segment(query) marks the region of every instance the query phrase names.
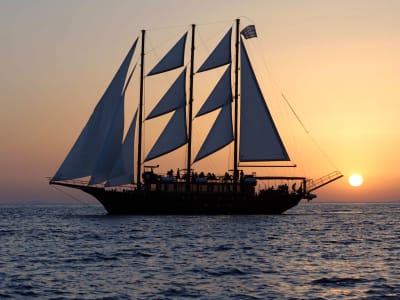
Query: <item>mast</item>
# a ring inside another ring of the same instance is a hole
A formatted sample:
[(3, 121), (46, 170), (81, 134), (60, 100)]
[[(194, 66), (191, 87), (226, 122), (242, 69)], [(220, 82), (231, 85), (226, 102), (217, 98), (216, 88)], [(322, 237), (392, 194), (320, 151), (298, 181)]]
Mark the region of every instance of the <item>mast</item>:
[(239, 35), (240, 19), (236, 19), (236, 28), (235, 51), (235, 76), (234, 85), (235, 89), (234, 102), (234, 156), (233, 167), (234, 191), (236, 191), (236, 185), (238, 178), (239, 173), (238, 172), (238, 95), (239, 91), (238, 90), (238, 86), (239, 82), (238, 78), (239, 74)]
[(140, 87), (139, 110), (138, 133), (138, 143), (137, 166), (137, 189), (140, 190), (141, 188), (141, 163), (142, 157), (141, 159), (142, 149), (142, 132), (143, 114), (143, 110), (144, 88), (144, 54), (145, 34), (145, 30), (141, 30), (142, 35), (141, 56), (140, 80)]
[(188, 123), (188, 140), (187, 163), (187, 169), (186, 176), (187, 190), (189, 191), (190, 186), (189, 185), (191, 177), (191, 165), (192, 131), (192, 112), (193, 96), (194, 62), (195, 39), (195, 24), (192, 24), (191, 45), (190, 71), (189, 80), (189, 88)]

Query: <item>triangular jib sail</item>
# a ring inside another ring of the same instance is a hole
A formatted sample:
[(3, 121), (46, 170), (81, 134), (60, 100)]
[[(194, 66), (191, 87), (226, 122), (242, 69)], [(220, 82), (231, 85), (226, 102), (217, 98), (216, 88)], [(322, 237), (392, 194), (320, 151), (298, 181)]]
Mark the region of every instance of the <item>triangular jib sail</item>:
[[(114, 147), (118, 143), (114, 142), (118, 139), (121, 144), (122, 134), (116, 133), (116, 137), (112, 136), (112, 132), (122, 129), (113, 123), (114, 120), (120, 122), (117, 117), (121, 110), (121, 106), (123, 102), (123, 92), (127, 74), (132, 57), (136, 48), (137, 40), (136, 40), (126, 56), (119, 69), (97, 105), (83, 130), (72, 148), (52, 180), (54, 181), (67, 180), (91, 176), (97, 165), (99, 158), (102, 154), (109, 151), (114, 153)], [(111, 148), (107, 150), (103, 148), (108, 144), (112, 144), (113, 146), (106, 146)]]
[(106, 186), (116, 186), (130, 184), (134, 183), (134, 159), (135, 137), (135, 131), (137, 115), (137, 111), (134, 115), (133, 119), (120, 150), (114, 165), (107, 181)]
[(95, 166), (92, 172), (90, 182), (89, 180), (89, 185), (102, 183), (102, 182), (106, 181), (119, 154), (123, 137), (124, 125), (124, 96), (121, 96), (119, 100), (119, 106), (115, 112), (112, 118), (112, 122), (109, 128), (106, 136), (105, 141), (101, 149), (98, 149), (99, 153)]

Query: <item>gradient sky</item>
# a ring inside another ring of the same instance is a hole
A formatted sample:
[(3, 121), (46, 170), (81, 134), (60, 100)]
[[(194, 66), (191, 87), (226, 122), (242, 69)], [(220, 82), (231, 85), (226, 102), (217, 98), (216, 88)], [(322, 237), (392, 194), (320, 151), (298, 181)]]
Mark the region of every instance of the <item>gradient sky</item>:
[[(272, 83), (273, 87), (263, 86), (263, 90), (270, 91), (282, 103), (275, 110), (289, 110), (278, 94), (284, 92), (309, 132), (297, 135), (298, 129), (291, 128), (293, 116), (287, 115), (288, 121), (283, 130), (296, 136), (296, 143), (291, 136), (285, 140), (295, 152), (293, 156), (301, 172), (310, 177), (320, 177), (338, 168), (346, 177), (318, 191), (318, 201), (400, 201), (400, 171), (400, 125), (400, 0), (337, 0), (333, 1), (305, 0), (280, 1), (258, 0), (204, 0), (200, 1), (182, 0), (111, 1), (99, 0), (1, 0), (0, 5), (0, 58), (1, 62), (0, 83), (0, 135), (2, 143), (0, 150), (0, 202), (59, 201), (70, 198), (49, 186), (45, 177), (53, 175), (66, 155), (133, 41), (143, 28), (155, 33), (150, 42), (157, 44), (156, 37), (165, 34), (158, 28), (166, 28), (177, 36), (193, 23), (206, 25), (219, 30), (217, 37), (238, 17), (243, 17), (243, 23), (256, 25), (259, 36), (256, 52), (263, 67), (258, 70), (264, 84)], [(358, 188), (350, 187), (347, 180), (352, 173), (360, 173), (364, 178), (364, 184)], [(91, 201), (89, 197), (73, 191), (67, 191), (83, 201)], [(175, 156), (169, 162), (179, 158)]]

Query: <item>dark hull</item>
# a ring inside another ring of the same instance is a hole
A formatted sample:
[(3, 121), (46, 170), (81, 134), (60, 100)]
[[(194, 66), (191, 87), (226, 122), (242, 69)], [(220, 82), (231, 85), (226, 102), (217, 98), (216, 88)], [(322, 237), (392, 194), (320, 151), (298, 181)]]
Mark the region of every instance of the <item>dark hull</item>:
[(186, 214), (190, 215), (231, 214), (245, 215), (250, 214), (280, 214), (297, 205), (303, 197), (299, 194), (282, 193), (277, 191), (260, 195), (253, 193), (245, 193), (223, 192), (219, 193), (199, 192), (172, 192), (150, 191), (120, 191), (106, 190), (102, 188), (83, 186), (74, 186), (93, 196), (102, 204), (109, 214), (134, 214), (138, 215), (147, 214)]

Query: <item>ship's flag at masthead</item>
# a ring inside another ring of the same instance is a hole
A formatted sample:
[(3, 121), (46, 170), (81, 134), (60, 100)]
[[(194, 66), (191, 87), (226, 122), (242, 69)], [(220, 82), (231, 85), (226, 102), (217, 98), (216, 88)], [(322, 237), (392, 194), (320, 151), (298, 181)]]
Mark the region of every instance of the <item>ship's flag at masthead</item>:
[(249, 39), (252, 38), (257, 37), (256, 28), (255, 30), (255, 25), (247, 25), (241, 32), (245, 39)]

